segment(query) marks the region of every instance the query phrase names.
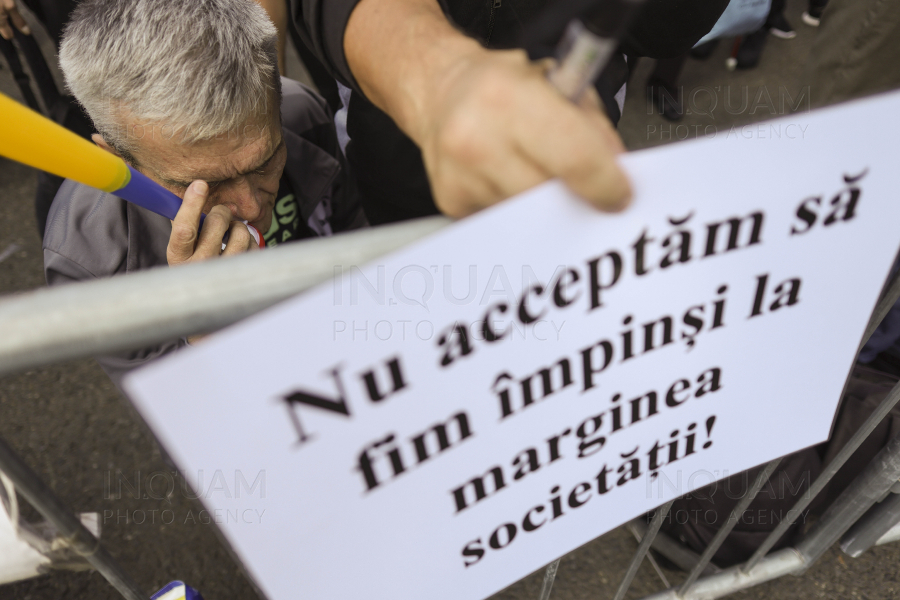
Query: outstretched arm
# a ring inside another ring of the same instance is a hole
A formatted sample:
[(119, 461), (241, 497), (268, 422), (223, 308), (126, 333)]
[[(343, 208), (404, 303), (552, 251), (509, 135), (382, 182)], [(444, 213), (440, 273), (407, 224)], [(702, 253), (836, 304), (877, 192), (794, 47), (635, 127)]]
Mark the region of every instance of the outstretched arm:
[(344, 35), (344, 50), (348, 66), (360, 88), (373, 103), (386, 112), (422, 151), (437, 206), (450, 216), (464, 216), (553, 177), (561, 177), (574, 191), (602, 209), (615, 210), (624, 206), (630, 194), (629, 184), (614, 159), (623, 149), (620, 139), (599, 105), (596, 96), (588, 96), (578, 107), (569, 102), (546, 81), (544, 65), (531, 64), (522, 50), (502, 51), (484, 49), (477, 42), (453, 28), (435, 0), (361, 0), (352, 11)]

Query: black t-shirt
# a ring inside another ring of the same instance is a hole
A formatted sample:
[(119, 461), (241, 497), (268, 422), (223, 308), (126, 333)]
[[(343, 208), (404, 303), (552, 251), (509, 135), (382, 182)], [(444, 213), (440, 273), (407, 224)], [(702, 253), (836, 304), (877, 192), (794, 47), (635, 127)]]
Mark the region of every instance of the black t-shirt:
[[(343, 50), (344, 31), (351, 12), (359, 0), (290, 0), (292, 20), (300, 36), (338, 81), (353, 89), (347, 115), (347, 131), (350, 138), (346, 154), (357, 180), (362, 206), (372, 225), (437, 214), (419, 148), (395, 125), (392, 119), (368, 101), (361, 93), (346, 62)], [(629, 55), (663, 58), (677, 56), (687, 51), (710, 30), (727, 5), (729, 0), (648, 0), (622, 44), (622, 50)], [(491, 47), (508, 47), (520, 40), (525, 24), (539, 15), (542, 21), (551, 17), (542, 11), (566, 4), (549, 0), (439, 0), (445, 12), (463, 32)], [(614, 122), (619, 118), (614, 96), (627, 78), (628, 69), (621, 54), (616, 56), (598, 82), (598, 91)], [(577, 4), (586, 8), (594, 0), (578, 0)]]
[(267, 247), (273, 247), (285, 242), (312, 237), (317, 237), (316, 233), (303, 221), (298, 201), (286, 177), (282, 175), (273, 212), (271, 225), (268, 231), (263, 234)]

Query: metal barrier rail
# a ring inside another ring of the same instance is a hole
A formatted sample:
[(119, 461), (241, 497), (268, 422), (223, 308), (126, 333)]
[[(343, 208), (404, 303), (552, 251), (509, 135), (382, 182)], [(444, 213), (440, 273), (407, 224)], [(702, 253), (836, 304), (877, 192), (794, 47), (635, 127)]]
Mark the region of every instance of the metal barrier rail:
[(874, 545), (879, 545), (900, 539), (900, 483), (896, 483), (892, 487), (890, 495), (859, 519), (841, 540), (841, 548), (843, 552), (855, 558)]
[[(662, 518), (671, 506), (671, 501), (658, 508), (649, 529), (644, 530), (641, 518), (626, 525), (639, 536), (640, 542), (630, 566), (618, 588), (614, 600), (623, 599), (641, 563), (651, 547), (657, 548), (678, 566), (689, 573), (681, 585), (646, 597), (642, 600), (711, 600), (790, 574), (801, 574), (811, 566), (829, 547), (846, 533), (841, 547), (853, 557), (874, 545), (900, 539), (900, 436), (893, 440), (874, 458), (869, 466), (838, 498), (796, 548), (787, 548), (768, 555), (769, 551), (887, 414), (900, 402), (900, 383), (898, 383), (812, 484), (806, 497), (800, 499), (787, 513), (795, 517), (782, 520), (745, 564), (710, 573), (711, 560), (737, 522), (730, 519), (718, 532), (700, 557), (658, 532)], [(871, 316), (857, 351), (859, 352), (900, 297), (900, 270), (885, 286)], [(780, 458), (767, 464), (733, 511), (738, 514), (747, 508), (780, 462)], [(547, 567), (540, 600), (549, 600), (549, 591), (557, 572), (560, 558)], [(868, 512), (875, 503), (892, 492), (896, 494)]]
[(126, 276), (22, 293), (0, 300), (0, 375), (63, 361), (148, 346), (187, 335), (210, 332), (224, 327), (333, 277), (338, 269), (361, 264), (409, 244), (450, 224), (451, 220), (444, 217), (429, 218), (289, 244), (258, 253), (249, 253), (222, 261), (211, 261), (169, 269), (154, 269)]
[[(259, 253), (171, 269), (159, 269), (105, 280), (23, 293), (0, 300), (0, 375), (57, 362), (151, 345), (178, 337), (217, 330), (327, 280), (342, 271), (398, 249), (452, 223), (445, 217), (434, 217), (298, 243)], [(859, 520), (857, 535), (849, 534), (847, 543), (860, 553), (873, 544), (900, 536), (895, 527), (900, 516), (900, 501), (893, 500), (888, 508), (881, 508), (859, 521), (876, 502), (890, 493), (900, 477), (900, 437), (892, 441), (833, 505), (799, 545), (767, 555), (796, 518), (783, 520), (746, 564), (719, 571), (709, 561), (725, 540), (731, 527), (722, 528), (699, 558), (681, 550), (678, 565), (692, 568), (682, 585), (651, 596), (645, 600), (716, 598), (791, 573), (802, 573)], [(900, 399), (899, 382), (809, 489), (810, 493), (787, 513), (798, 516)], [(647, 531), (637, 533), (642, 540), (614, 599), (622, 600), (636, 572), (651, 547), (666, 547), (656, 542), (659, 529), (672, 501), (658, 508)], [(887, 286), (873, 313), (859, 348), (865, 343), (900, 296), (900, 273)], [(105, 554), (102, 573), (129, 598), (133, 597), (130, 583)], [(777, 466), (779, 459), (768, 464), (738, 505), (746, 508)], [(559, 558), (546, 568), (540, 599), (548, 600), (559, 565)], [(38, 501), (34, 506), (63, 532), (72, 524)], [(98, 544), (90, 551), (98, 554)]]
[[(900, 473), (900, 435), (879, 453), (868, 467), (837, 499), (796, 548), (785, 548), (770, 555), (758, 558), (750, 567), (752, 560), (699, 580), (691, 585), (684, 585), (679, 589), (673, 588), (644, 598), (644, 600), (707, 600), (720, 597), (789, 574), (797, 575), (806, 571), (883, 493), (896, 483)], [(890, 395), (894, 404), (900, 397), (900, 383)], [(712, 555), (718, 547), (711, 544), (704, 556), (708, 553)]]
[(68, 547), (85, 559), (127, 600), (140, 600), (146, 597), (135, 582), (131, 579), (101, 546), (99, 540), (75, 517), (73, 513), (27, 465), (14, 452), (0, 437), (0, 471), (8, 477), (17, 491), (51, 523), (56, 527)]
[[(734, 524), (723, 526), (698, 560), (682, 585), (647, 597), (643, 600), (680, 600), (717, 598), (789, 574), (800, 574), (810, 567), (831, 545), (839, 539), (878, 501), (897, 488), (900, 475), (900, 436), (893, 440), (874, 458), (869, 466), (837, 499), (796, 548), (787, 548), (769, 555), (769, 551), (887, 414), (900, 402), (900, 383), (898, 383), (812, 484), (808, 494), (797, 502), (788, 512), (794, 518), (783, 519), (746, 563), (702, 578), (697, 578), (723, 543)], [(861, 522), (857, 535), (844, 542), (855, 551), (861, 552), (872, 545), (872, 538), (879, 542), (888, 536), (900, 517), (900, 503), (893, 498), (886, 508), (879, 507), (870, 518), (870, 522)], [(862, 348), (900, 297), (900, 270), (886, 285), (868, 323), (857, 352)], [(779, 458), (767, 466), (741, 500), (737, 510), (748, 506), (777, 465)], [(631, 581), (627, 576), (620, 585), (616, 598), (624, 597)], [(645, 538), (635, 554), (635, 561), (641, 562)], [(653, 543), (656, 533), (652, 529), (647, 534), (647, 547)]]
[[(183, 336), (212, 331), (228, 325), (333, 277), (338, 269), (349, 268), (398, 249), (452, 223), (445, 217), (434, 217), (293, 244), (261, 253), (251, 253), (223, 261), (213, 261), (171, 269), (157, 269), (122, 277), (22, 293), (0, 299), (0, 375), (63, 361), (145, 346)], [(0, 468), (12, 481), (16, 489), (64, 536), (69, 547), (90, 562), (104, 578), (128, 600), (148, 598), (71, 511), (0, 437)]]

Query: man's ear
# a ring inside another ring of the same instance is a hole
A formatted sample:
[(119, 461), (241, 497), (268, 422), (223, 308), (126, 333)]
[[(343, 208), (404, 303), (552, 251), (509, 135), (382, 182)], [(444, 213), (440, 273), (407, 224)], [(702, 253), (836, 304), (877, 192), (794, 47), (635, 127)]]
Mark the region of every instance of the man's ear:
[(123, 158), (112, 146), (108, 144), (104, 138), (99, 133), (94, 133), (91, 137), (92, 141), (99, 147), (104, 150), (118, 157)]

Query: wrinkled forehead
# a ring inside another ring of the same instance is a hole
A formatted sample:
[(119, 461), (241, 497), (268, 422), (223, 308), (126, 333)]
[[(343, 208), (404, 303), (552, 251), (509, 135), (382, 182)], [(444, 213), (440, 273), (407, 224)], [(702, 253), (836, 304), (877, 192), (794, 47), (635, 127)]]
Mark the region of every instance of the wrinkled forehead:
[(151, 169), (157, 177), (167, 184), (182, 186), (197, 179), (213, 182), (223, 181), (249, 173), (262, 167), (279, 149), (283, 143), (280, 122), (280, 111), (270, 109), (239, 122), (233, 127), (210, 138), (191, 141), (184, 128), (164, 123), (129, 123), (129, 135), (134, 141), (134, 157), (141, 166)]

